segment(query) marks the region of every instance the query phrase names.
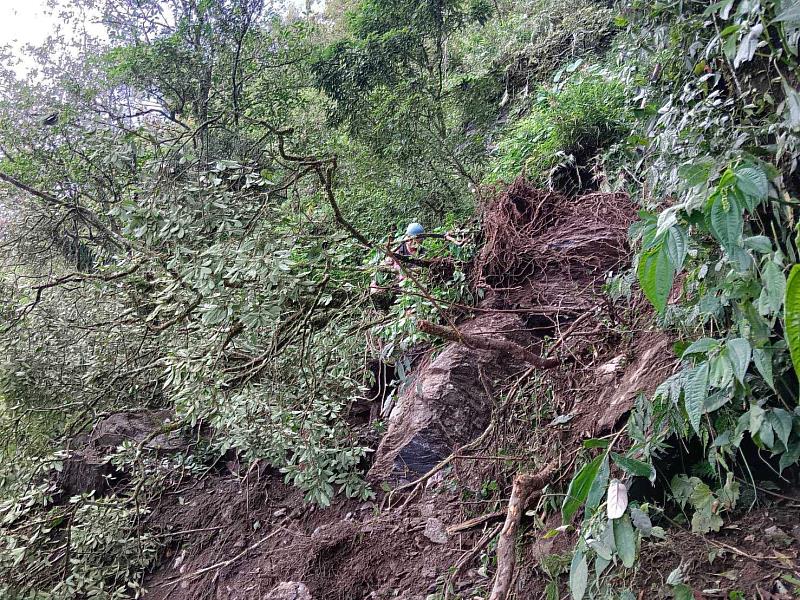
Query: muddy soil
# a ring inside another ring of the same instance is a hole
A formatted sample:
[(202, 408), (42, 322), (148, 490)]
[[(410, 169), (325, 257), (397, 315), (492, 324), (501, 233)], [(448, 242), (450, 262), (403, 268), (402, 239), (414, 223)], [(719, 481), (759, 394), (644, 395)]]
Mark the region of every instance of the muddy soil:
[(313, 598), (336, 600), (371, 598), (393, 598), (422, 599), (436, 591), (449, 567), (472, 542), (472, 535), (449, 535), (445, 529), (459, 518), (456, 504), (445, 496), (433, 493), (403, 510), (380, 511), (376, 504), (339, 501), (326, 510), (303, 504), (300, 492), (283, 484), (279, 474), (252, 471), (243, 481), (231, 475), (210, 477), (165, 494), (153, 512), (148, 528), (172, 539), (162, 566), (146, 580), (147, 600), (262, 600), (283, 582), (301, 582)]

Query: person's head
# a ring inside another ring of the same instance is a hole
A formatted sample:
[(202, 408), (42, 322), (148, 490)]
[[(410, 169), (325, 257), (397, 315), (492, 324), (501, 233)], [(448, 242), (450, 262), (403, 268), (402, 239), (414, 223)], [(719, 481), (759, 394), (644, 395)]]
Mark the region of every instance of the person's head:
[(422, 225), (416, 222), (412, 222), (407, 226), (406, 233), (406, 246), (410, 252), (415, 253), (419, 244), (419, 236), (425, 233)]

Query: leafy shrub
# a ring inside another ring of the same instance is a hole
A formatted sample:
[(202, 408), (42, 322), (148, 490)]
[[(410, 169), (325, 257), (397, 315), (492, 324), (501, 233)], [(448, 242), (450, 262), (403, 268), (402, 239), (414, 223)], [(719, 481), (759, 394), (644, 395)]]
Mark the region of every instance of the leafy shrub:
[[(578, 169), (584, 168), (599, 150), (618, 140), (628, 129), (628, 111), (625, 105), (625, 90), (622, 83), (599, 74), (589, 74), (570, 79), (562, 88), (541, 91), (529, 114), (513, 126), (508, 136), (499, 143), (496, 156), (489, 175), (490, 182), (509, 182), (522, 173), (535, 182), (541, 184), (552, 183), (564, 188), (564, 167), (571, 165)], [(577, 185), (583, 187), (586, 183), (579, 169)]]
[(456, 38), (453, 50), (455, 61), (461, 60), (457, 70), (472, 78), (490, 75), (495, 78), (502, 77), (511, 91), (523, 91), (526, 84), (546, 81), (564, 61), (585, 57), (603, 48), (612, 34), (612, 11), (596, 2), (585, 0), (574, 2), (567, 0), (528, 0), (523, 2), (515, 2), (513, 8), (501, 12), (498, 17), (478, 27), (469, 28)]
[(72, 600), (91, 597), (101, 600), (120, 600), (141, 594), (143, 574), (157, 559), (160, 546), (154, 536), (137, 531), (137, 522), (141, 514), (132, 500), (117, 497), (99, 498), (75, 495), (66, 506), (49, 505), (54, 489), (49, 485), (28, 486), (24, 477), (12, 490), (0, 489), (0, 493), (11, 496), (0, 505), (0, 597), (11, 600), (35, 599)]

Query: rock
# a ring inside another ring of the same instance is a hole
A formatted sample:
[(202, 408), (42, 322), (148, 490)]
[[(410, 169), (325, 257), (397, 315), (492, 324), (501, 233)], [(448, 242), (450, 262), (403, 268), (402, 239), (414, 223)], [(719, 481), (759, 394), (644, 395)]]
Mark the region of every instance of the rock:
[(791, 545), (793, 540), (785, 531), (776, 526), (772, 526), (764, 530), (765, 539), (772, 544), (781, 548), (785, 548)]
[(624, 365), (625, 359), (625, 355), (619, 355), (610, 361), (596, 368), (595, 373), (601, 377), (606, 377), (620, 371)]
[(444, 544), (448, 542), (449, 537), (445, 530), (445, 527), (441, 520), (434, 518), (430, 518), (426, 521), (426, 525), (423, 534), (424, 536), (434, 543), (439, 544)]
[(309, 590), (305, 584), (298, 582), (283, 582), (274, 587), (264, 598), (264, 600), (314, 600)]
[[(499, 357), (496, 352), (471, 348), (452, 342), (428, 364), (424, 358), (414, 365), (414, 379), (397, 398), (397, 403), (390, 415), (387, 432), (376, 451), (375, 460), (368, 474), (368, 479), (373, 482), (388, 480), (394, 482), (411, 479), (427, 472), (456, 448), (472, 440), (483, 432), (488, 425), (494, 400), (488, 397), (481, 375), (486, 382), (508, 377), (525, 367), (506, 357)], [(463, 332), (477, 335), (503, 336), (527, 347), (532, 338), (524, 330), (524, 322), (517, 314), (486, 314), (464, 325)]]
[[(145, 441), (156, 431), (167, 423), (172, 414), (169, 410), (115, 413), (98, 422), (89, 434), (78, 436), (71, 441), (69, 457), (64, 460), (62, 471), (55, 476), (57, 486), (61, 491), (62, 500), (72, 496), (93, 491), (98, 495), (104, 495), (110, 491), (113, 483), (124, 475), (107, 462), (106, 457), (125, 442), (136, 445)], [(145, 444), (145, 448), (165, 452), (178, 451), (187, 447), (188, 442), (178, 431), (156, 436)]]

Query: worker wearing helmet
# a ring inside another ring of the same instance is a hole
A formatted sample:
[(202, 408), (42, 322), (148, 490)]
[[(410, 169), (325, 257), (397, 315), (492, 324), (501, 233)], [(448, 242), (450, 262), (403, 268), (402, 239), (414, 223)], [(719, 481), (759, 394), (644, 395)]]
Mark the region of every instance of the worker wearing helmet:
[[(406, 257), (412, 257), (418, 255), (420, 248), (420, 238), (425, 232), (423, 226), (416, 222), (412, 222), (407, 226), (404, 239), (400, 245), (395, 248), (394, 252), (399, 255)], [(391, 265), (393, 270), (397, 272), (397, 282), (402, 282), (405, 278), (399, 263), (388, 255), (383, 263), (387, 265)], [(374, 277), (370, 286), (370, 293), (373, 294), (383, 291), (387, 288), (378, 284)]]

